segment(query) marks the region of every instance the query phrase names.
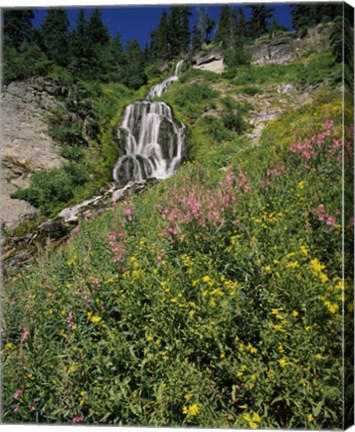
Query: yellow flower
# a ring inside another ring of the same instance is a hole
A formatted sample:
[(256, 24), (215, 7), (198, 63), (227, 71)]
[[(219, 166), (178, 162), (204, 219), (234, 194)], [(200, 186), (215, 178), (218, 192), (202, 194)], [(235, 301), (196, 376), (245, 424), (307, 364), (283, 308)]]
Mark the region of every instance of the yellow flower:
[(298, 188), (302, 190), (303, 188), (304, 190), (305, 182), (306, 181), (302, 181), (298, 183)]
[(320, 278), (322, 282), (322, 283), (326, 283), (329, 279), (327, 275), (323, 273), (320, 274)]
[(298, 317), (299, 316), (299, 312), (295, 310), (292, 312), (292, 316), (294, 317)]
[(213, 280), (209, 277), (211, 276), (206, 275), (208, 276), (204, 276), (202, 279), (204, 283), (205, 282), (208, 283), (212, 281)]
[(318, 360), (322, 360), (323, 356), (320, 354), (316, 354), (315, 358)]
[(220, 355), (220, 358), (223, 359), (225, 358), (225, 354), (223, 351)]
[(184, 398), (188, 401), (192, 398), (193, 394), (192, 393), (188, 393), (184, 395)]
[(313, 415), (311, 414), (310, 413), (307, 417), (308, 422), (312, 422), (314, 419)]
[(100, 322), (102, 319), (101, 317), (97, 316), (93, 316), (93, 313), (92, 312), (88, 312), (87, 314), (88, 318), (91, 322), (95, 324)]
[(325, 269), (325, 265), (321, 263), (320, 262), (318, 259), (314, 259), (312, 260), (311, 261), (311, 267), (314, 273), (317, 274), (321, 272)]
[(10, 342), (6, 344), (5, 347), (7, 349), (15, 349), (15, 345), (11, 342)]
[(147, 341), (149, 342), (153, 341), (154, 338), (153, 337), (150, 333), (147, 337)]
[(281, 367), (285, 367), (288, 363), (285, 359), (279, 359), (278, 361)]
[(256, 413), (254, 413), (252, 419), (254, 421), (258, 423), (262, 420), (261, 419), (260, 416)]
[(253, 381), (256, 381), (257, 377), (254, 373), (251, 377), (252, 382)]
[(308, 250), (303, 244), (300, 248), (301, 254), (306, 257), (308, 256)]
[(185, 405), (182, 410), (183, 414), (188, 415), (194, 416), (197, 415), (200, 410), (200, 409), (198, 404), (192, 404), (188, 409)]
[(266, 265), (264, 269), (265, 273), (270, 273), (271, 271), (271, 266), (268, 265), (267, 267)]
[(299, 263), (296, 261), (292, 262), (291, 262), (286, 265), (286, 268), (295, 268), (299, 267)]
[(171, 303), (176, 303), (177, 301), (177, 299), (176, 298), (172, 298), (171, 301)]
[(339, 307), (337, 304), (334, 304), (329, 301), (324, 301), (324, 304), (328, 310), (331, 314), (335, 314), (338, 311)]

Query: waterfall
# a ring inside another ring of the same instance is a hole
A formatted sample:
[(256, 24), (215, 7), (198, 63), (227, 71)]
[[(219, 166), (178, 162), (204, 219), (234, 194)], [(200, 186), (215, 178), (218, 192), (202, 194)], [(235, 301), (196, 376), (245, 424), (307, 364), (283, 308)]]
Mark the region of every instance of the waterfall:
[[(164, 102), (138, 101), (126, 107), (122, 124), (117, 131), (117, 137), (124, 146), (125, 154), (119, 158), (113, 169), (113, 179), (119, 183), (129, 185), (147, 178), (165, 179), (171, 176), (180, 165), (184, 153), (185, 139), (185, 128), (183, 124), (174, 120), (171, 108)], [(151, 88), (148, 98), (162, 94), (173, 81), (177, 80), (183, 62), (181, 59), (176, 66), (175, 75), (170, 77), (159, 84)]]
[(148, 98), (159, 97), (166, 91), (170, 84), (177, 80), (183, 64), (185, 62), (181, 59), (177, 64), (175, 68), (175, 71), (174, 75), (169, 77), (163, 81), (163, 82), (156, 85), (151, 88), (148, 94)]

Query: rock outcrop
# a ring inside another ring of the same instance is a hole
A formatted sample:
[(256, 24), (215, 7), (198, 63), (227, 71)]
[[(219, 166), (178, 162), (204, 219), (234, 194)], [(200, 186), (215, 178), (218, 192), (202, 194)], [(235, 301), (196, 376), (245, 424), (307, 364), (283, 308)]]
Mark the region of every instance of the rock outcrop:
[(205, 70), (217, 73), (223, 73), (225, 69), (224, 58), (223, 54), (218, 50), (213, 50), (207, 53), (203, 52), (199, 53), (193, 57), (193, 69)]
[(307, 35), (301, 38), (297, 32), (281, 32), (271, 38), (270, 35), (264, 36), (257, 40), (252, 50), (252, 64), (281, 64), (293, 62), (303, 53), (310, 51), (320, 52), (330, 47), (330, 36), (331, 24), (327, 24), (320, 24), (313, 28), (308, 29)]
[(24, 201), (10, 198), (10, 194), (16, 191), (19, 187), (24, 188), (29, 186), (31, 175), (37, 171), (62, 166), (63, 160), (60, 156), (59, 146), (48, 136), (47, 131), (46, 117), (49, 111), (57, 106), (56, 95), (64, 91), (47, 79), (33, 79), (21, 82), (12, 82), (4, 89), (1, 96), (2, 112), (2, 159), (1, 182), (1, 221), (7, 229), (12, 229), (28, 219), (34, 217), (39, 211)]

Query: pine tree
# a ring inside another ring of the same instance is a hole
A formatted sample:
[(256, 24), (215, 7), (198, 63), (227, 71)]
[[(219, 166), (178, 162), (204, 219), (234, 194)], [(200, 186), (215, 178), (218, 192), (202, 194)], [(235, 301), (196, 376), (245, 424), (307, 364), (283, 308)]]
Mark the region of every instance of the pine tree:
[(267, 32), (267, 27), (268, 19), (272, 17), (273, 8), (269, 8), (264, 5), (257, 5), (253, 6), (248, 6), (251, 10), (251, 16), (250, 23), (251, 35), (253, 39), (255, 39), (261, 36)]
[(291, 5), (291, 11), (292, 23), (295, 29), (296, 30), (300, 30), (301, 34), (305, 34), (307, 28), (314, 26), (317, 22), (317, 17), (316, 6), (313, 4), (306, 4), (302, 3), (304, 4)]
[(219, 45), (224, 48), (235, 48), (237, 39), (237, 32), (238, 34), (237, 25), (237, 18), (234, 9), (227, 5), (223, 5), (221, 8), (219, 20), (216, 33), (216, 40)]
[(151, 34), (151, 44), (150, 49), (153, 57), (157, 59), (166, 60), (170, 57), (169, 36), (169, 21), (168, 16), (166, 11), (163, 11), (162, 16), (161, 14), (160, 22), (158, 26)]
[(9, 47), (19, 48), (23, 42), (32, 42), (34, 38), (35, 31), (31, 21), (34, 17), (34, 13), (32, 9), (22, 10), (6, 10), (5, 8), (3, 16), (3, 24), (4, 44), (4, 48)]
[(109, 33), (107, 27), (103, 24), (101, 11), (98, 9), (94, 9), (89, 18), (87, 25), (87, 34), (90, 41), (92, 45), (98, 45), (105, 46), (109, 44), (110, 38)]
[(126, 57), (126, 63), (127, 65), (126, 69), (125, 83), (129, 88), (137, 89), (146, 83), (145, 66), (144, 59), (144, 55), (137, 40), (133, 39), (135, 40), (127, 42)]
[(205, 30), (204, 41), (208, 46), (211, 42), (211, 34), (215, 25), (215, 21), (211, 18), (208, 15), (208, 9), (206, 5), (205, 10)]
[(238, 33), (239, 37), (243, 40), (247, 38), (248, 37), (248, 33), (247, 24), (245, 16), (244, 10), (241, 6), (238, 11), (239, 11)]
[(187, 52), (188, 46), (190, 42), (189, 19), (191, 14), (190, 7), (186, 6), (175, 6), (170, 8), (169, 31), (169, 39), (171, 54), (172, 58), (182, 55)]
[(69, 22), (66, 10), (64, 9), (50, 9), (47, 14), (40, 28), (41, 38), (43, 42), (45, 51), (49, 58), (54, 60), (59, 66), (67, 66), (69, 61), (68, 42), (68, 36)]
[(195, 53), (201, 49), (202, 45), (201, 33), (199, 28), (194, 23), (192, 30), (192, 37), (191, 44), (192, 52)]
[(89, 75), (89, 69), (91, 53), (89, 47), (89, 41), (87, 31), (87, 23), (85, 19), (84, 11), (82, 8), (79, 12), (75, 30), (72, 30), (69, 35), (69, 46), (70, 60), (69, 69), (73, 76), (84, 78)]

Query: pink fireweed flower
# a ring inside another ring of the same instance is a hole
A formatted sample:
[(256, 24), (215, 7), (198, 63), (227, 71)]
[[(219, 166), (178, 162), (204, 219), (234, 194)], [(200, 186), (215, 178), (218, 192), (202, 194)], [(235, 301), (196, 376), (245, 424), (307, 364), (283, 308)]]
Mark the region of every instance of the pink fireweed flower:
[(71, 310), (68, 314), (67, 318), (67, 322), (68, 328), (73, 329), (77, 328), (76, 327), (76, 324), (74, 322), (74, 314)]
[(18, 412), (20, 409), (20, 404), (16, 404), (16, 405), (13, 411), (16, 412)]
[(27, 340), (30, 334), (30, 330), (27, 328), (26, 327), (23, 331), (21, 338), (23, 342), (24, 341)]
[(110, 232), (108, 238), (109, 238), (109, 242), (114, 242), (116, 239), (116, 233), (112, 232)]
[(81, 413), (80, 415), (74, 414), (72, 417), (72, 421), (74, 424), (82, 422), (84, 419), (84, 417)]
[(130, 222), (133, 221), (135, 213), (135, 207), (133, 205), (129, 205), (123, 209), (124, 217), (125, 215), (126, 220)]
[(24, 392), (24, 389), (17, 389), (13, 394), (13, 398), (17, 400), (21, 398)]

